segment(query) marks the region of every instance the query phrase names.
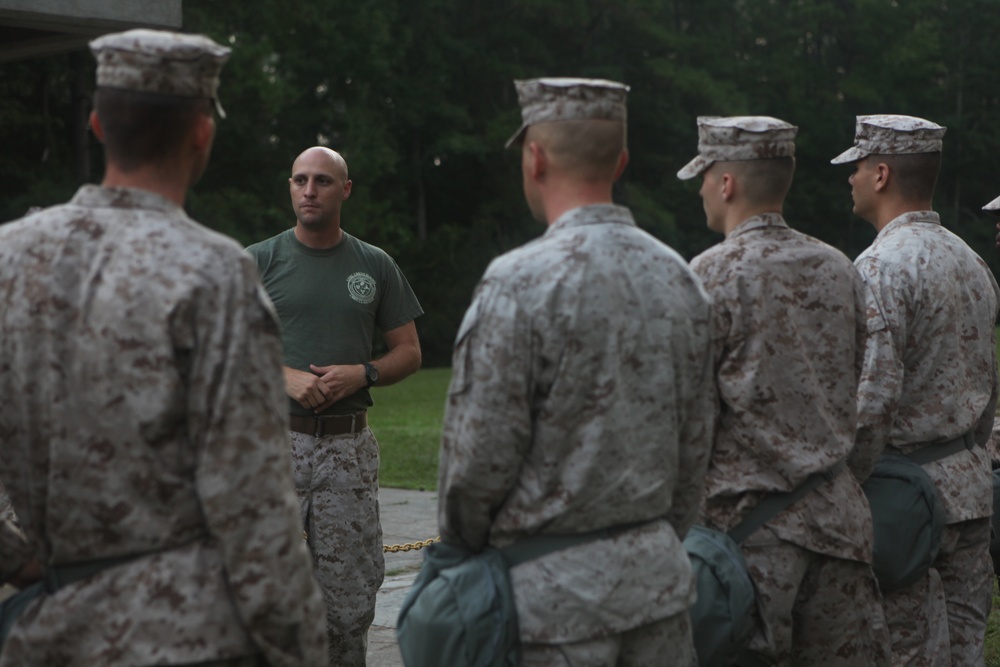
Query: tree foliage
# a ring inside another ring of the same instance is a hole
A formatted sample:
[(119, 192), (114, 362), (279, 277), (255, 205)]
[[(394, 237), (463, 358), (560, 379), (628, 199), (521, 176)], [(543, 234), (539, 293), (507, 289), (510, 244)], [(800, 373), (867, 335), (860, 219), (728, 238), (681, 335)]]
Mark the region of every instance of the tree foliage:
[[(479, 276), (492, 258), (543, 231), (528, 215), (521, 193), (518, 154), (501, 148), (520, 120), (512, 79), (539, 76), (591, 76), (630, 83), (629, 135), (631, 163), (615, 195), (634, 210), (640, 224), (690, 258), (719, 239), (706, 230), (696, 183), (677, 181), (675, 172), (695, 154), (697, 115), (767, 114), (799, 125), (797, 178), (785, 212), (792, 224), (856, 256), (874, 237), (870, 225), (852, 216), (847, 169), (828, 162), (851, 143), (856, 114), (903, 113), (926, 117), (947, 126), (943, 171), (935, 203), (944, 220), (994, 266), (993, 223), (979, 208), (1000, 193), (1000, 128), (990, 40), (1000, 19), (989, 0), (552, 0), (373, 0), (363, 3), (323, 0), (292, 7), (274, 0), (243, 2), (188, 0), (184, 3), (185, 30), (205, 33), (234, 49), (219, 92), (229, 117), (221, 122), (210, 168), (188, 200), (191, 216), (248, 244), (271, 235), (293, 224), (286, 186), (291, 160), (308, 145), (326, 144), (346, 155), (355, 186), (345, 210), (345, 228), (394, 254), (428, 311), (418, 322), (428, 363), (446, 364), (454, 332)], [(93, 63), (82, 53), (1, 66), (0, 89), (0, 221), (21, 216), (28, 206), (53, 204), (68, 198), (80, 181), (99, 179), (101, 154), (94, 140), (79, 145), (81, 80), (93, 81)]]

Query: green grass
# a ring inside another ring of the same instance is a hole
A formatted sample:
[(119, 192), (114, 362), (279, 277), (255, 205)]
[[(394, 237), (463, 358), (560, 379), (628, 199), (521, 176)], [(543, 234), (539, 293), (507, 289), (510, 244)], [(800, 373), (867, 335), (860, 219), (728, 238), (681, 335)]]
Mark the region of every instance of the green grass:
[(985, 640), (985, 663), (986, 667), (1000, 667), (1000, 608), (1000, 597), (998, 594), (996, 582), (994, 582), (994, 591), (991, 612), (987, 624)]
[(447, 389), (451, 373), (449, 368), (430, 368), (421, 370), (412, 376), (395, 385), (375, 389), (372, 393), (375, 403), (369, 414), (371, 427), (378, 440), (380, 448), (380, 485), (387, 487), (427, 490), (436, 490), (438, 457)]

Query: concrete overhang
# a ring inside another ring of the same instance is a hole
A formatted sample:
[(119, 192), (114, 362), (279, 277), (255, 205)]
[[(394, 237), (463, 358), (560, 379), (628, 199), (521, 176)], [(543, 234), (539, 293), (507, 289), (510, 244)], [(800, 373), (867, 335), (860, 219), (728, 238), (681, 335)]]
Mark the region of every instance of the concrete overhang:
[(88, 42), (95, 37), (110, 32), (140, 27), (178, 30), (182, 23), (182, 0), (0, 0), (0, 63), (43, 56), (85, 48)]

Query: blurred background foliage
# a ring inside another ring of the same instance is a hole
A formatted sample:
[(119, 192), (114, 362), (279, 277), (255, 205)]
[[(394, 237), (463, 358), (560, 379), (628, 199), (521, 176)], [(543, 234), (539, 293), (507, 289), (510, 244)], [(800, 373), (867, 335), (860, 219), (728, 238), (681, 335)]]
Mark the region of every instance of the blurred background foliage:
[[(851, 214), (849, 168), (830, 165), (828, 161), (852, 143), (855, 114), (905, 112), (947, 125), (943, 171), (934, 204), (944, 220), (995, 268), (993, 220), (980, 207), (1000, 193), (1000, 91), (992, 42), (1000, 23), (994, 0), (492, 0), (320, 0), (294, 5), (274, 1), (184, 0), (184, 30), (204, 33), (234, 49), (219, 91), (229, 118), (221, 122), (210, 166), (186, 206), (194, 218), (249, 245), (294, 224), (286, 187), (292, 159), (304, 148), (321, 143), (342, 152), (348, 162), (355, 190), (343, 213), (346, 230), (389, 251), (403, 268), (427, 312), (418, 322), (427, 366), (448, 365), (453, 336), (480, 274), (493, 257), (542, 233), (542, 226), (531, 220), (521, 194), (519, 153), (501, 148), (520, 120), (512, 79), (542, 76), (588, 76), (618, 80), (631, 84), (629, 132), (631, 163), (616, 191), (617, 200), (633, 208), (639, 224), (690, 259), (720, 239), (705, 228), (697, 181), (680, 182), (674, 174), (696, 153), (696, 115), (772, 114), (799, 126), (797, 175), (785, 214), (792, 225), (837, 247), (853, 258), (875, 238), (871, 226)], [(103, 155), (84, 125), (93, 85), (93, 61), (86, 52), (0, 65), (0, 222), (20, 217), (31, 206), (48, 206), (68, 199), (80, 183), (100, 181)]]

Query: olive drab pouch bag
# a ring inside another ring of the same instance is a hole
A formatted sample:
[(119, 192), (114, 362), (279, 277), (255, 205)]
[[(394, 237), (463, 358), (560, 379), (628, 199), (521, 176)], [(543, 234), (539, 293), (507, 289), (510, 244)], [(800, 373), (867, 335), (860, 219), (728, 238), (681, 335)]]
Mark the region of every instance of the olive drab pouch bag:
[(844, 470), (845, 462), (839, 462), (831, 468), (811, 475), (791, 491), (768, 493), (739, 524), (726, 533), (702, 526), (692, 526), (684, 540), (684, 546), (691, 561), (697, 590), (697, 599), (689, 610), (695, 648), (700, 667), (721, 667), (732, 664), (749, 642), (756, 628), (756, 593), (743, 555), (739, 545), (759, 528), (822, 484), (830, 481)]
[(508, 574), (508, 566), (501, 551), (491, 548), (473, 556), (461, 548), (443, 543), (435, 543), (427, 548), (424, 562), (411, 590), (404, 601), (397, 622), (397, 639), (404, 666), (412, 667), (516, 667), (519, 659), (516, 611)]
[(747, 566), (739, 546), (728, 534), (702, 526), (691, 526), (684, 540), (684, 547), (690, 559), (697, 590), (696, 601), (689, 610), (693, 636), (700, 667), (720, 667), (731, 664), (732, 659), (749, 643), (755, 628), (755, 590), (747, 570)]
[(878, 461), (871, 476), (861, 485), (871, 507), (874, 533), (873, 569), (883, 593), (892, 592), (912, 584), (924, 575), (937, 557), (945, 520), (942, 506), (933, 482), (920, 463), (901, 455), (885, 455)]
[(612, 526), (581, 534), (532, 536), (500, 549), (488, 548), (477, 554), (443, 542), (432, 544), (426, 552), (423, 564), (411, 590), (404, 601), (397, 622), (398, 645), (405, 667), (517, 667), (520, 659), (519, 630), (513, 592), (508, 569), (553, 552), (601, 539), (660, 520), (656, 518), (628, 524)]

